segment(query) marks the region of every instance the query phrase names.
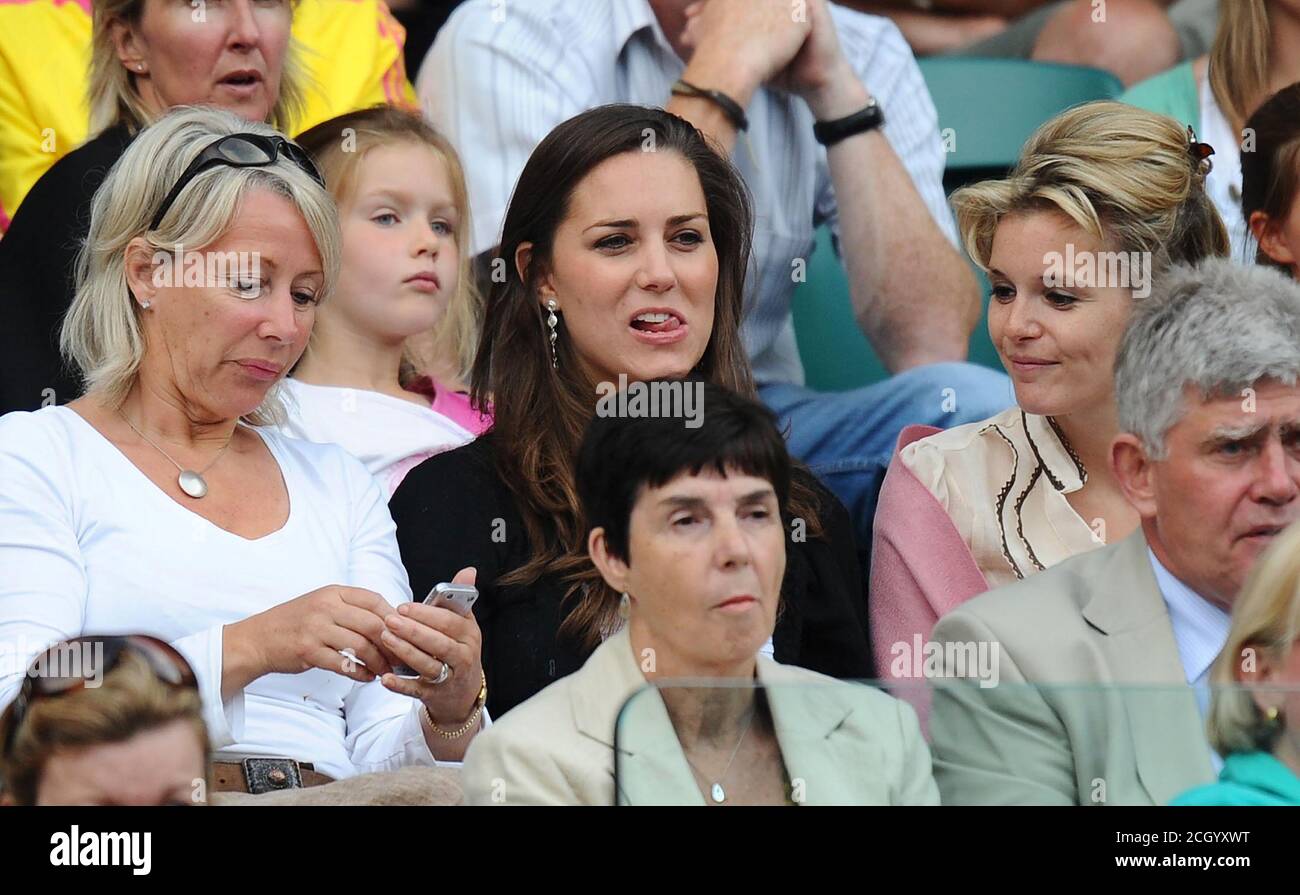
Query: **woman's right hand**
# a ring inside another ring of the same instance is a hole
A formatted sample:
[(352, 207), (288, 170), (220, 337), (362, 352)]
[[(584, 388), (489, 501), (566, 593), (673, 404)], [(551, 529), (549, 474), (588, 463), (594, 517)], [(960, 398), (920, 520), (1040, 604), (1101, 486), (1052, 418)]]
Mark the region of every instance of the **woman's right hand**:
[(378, 644), (385, 627), (385, 618), (396, 611), (381, 595), (368, 590), (331, 584), (225, 627), (223, 637), (223, 698), (228, 699), (256, 679), (268, 673), (296, 674), (316, 667), (337, 673), (365, 683), (392, 670)]

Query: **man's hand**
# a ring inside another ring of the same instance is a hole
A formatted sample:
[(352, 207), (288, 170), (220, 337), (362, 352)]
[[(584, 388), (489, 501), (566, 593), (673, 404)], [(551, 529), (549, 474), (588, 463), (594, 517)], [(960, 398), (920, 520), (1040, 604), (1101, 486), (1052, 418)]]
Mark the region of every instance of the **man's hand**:
[(812, 30), (810, 17), (798, 17), (792, 0), (701, 0), (686, 8), (686, 24), (679, 42), (690, 55), (689, 73), (701, 81), (699, 86), (725, 90), (743, 105), (747, 105), (756, 90), (786, 68), (805, 44)]
[(686, 25), (681, 39), (685, 46), (693, 50), (692, 67), (716, 59), (729, 59), (733, 77), (739, 74), (745, 86), (737, 100), (747, 105), (755, 89), (764, 85), (786, 91), (805, 100), (819, 121), (847, 116), (865, 105), (869, 97), (843, 53), (826, 0), (701, 0), (686, 8)]
[(829, 8), (827, 0), (806, 0), (805, 11), (810, 24), (809, 37), (787, 67), (774, 77), (772, 85), (801, 97), (809, 106), (815, 118), (822, 121), (845, 117), (861, 109), (869, 98), (865, 88), (844, 55)]

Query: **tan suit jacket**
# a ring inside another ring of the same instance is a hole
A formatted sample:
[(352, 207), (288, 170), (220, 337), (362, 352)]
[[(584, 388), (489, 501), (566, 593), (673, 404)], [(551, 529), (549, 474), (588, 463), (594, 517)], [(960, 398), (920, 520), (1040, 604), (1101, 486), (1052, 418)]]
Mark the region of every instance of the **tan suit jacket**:
[[(984, 689), (968, 681), (936, 681), (930, 727), (936, 775), (945, 804), (1166, 804), (1183, 790), (1215, 780), (1204, 725), (1181, 663), (1168, 612), (1150, 564), (1145, 538), (1140, 530), (1122, 542), (1080, 555), (1028, 578), (976, 597), (940, 619), (931, 640), (953, 646), (985, 641), (998, 646), (999, 685)], [(958, 678), (957, 649), (945, 648), (944, 676)]]
[[(467, 804), (577, 804), (586, 805), (705, 804), (657, 690), (648, 686), (636, 660), (626, 628), (600, 646), (580, 670), (548, 686), (476, 736), (465, 759), (463, 777)], [(912, 708), (874, 689), (758, 657), (758, 677), (766, 692), (787, 773), (799, 804), (939, 804), (928, 752)]]

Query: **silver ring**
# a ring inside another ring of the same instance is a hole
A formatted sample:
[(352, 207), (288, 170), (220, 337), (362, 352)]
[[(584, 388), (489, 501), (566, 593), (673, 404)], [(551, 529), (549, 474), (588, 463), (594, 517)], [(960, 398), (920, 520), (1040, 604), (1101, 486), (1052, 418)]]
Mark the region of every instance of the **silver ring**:
[(451, 671), (450, 667), (446, 662), (442, 662), (441, 670), (438, 676), (433, 680), (424, 679), (427, 684), (438, 685), (444, 683), (451, 675)]

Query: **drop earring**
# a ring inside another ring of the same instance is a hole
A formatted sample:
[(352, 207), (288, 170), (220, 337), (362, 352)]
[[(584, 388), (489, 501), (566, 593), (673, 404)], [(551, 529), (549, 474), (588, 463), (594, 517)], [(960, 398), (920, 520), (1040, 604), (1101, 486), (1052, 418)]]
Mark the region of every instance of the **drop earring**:
[(623, 592), (618, 607), (618, 616), (625, 621), (630, 617), (630, 597), (627, 592)]
[(547, 301), (548, 316), (546, 322), (549, 329), (549, 338), (553, 369), (558, 369), (558, 361), (556, 345), (558, 334), (557, 328), (558, 322), (557, 312), (558, 310), (558, 304), (553, 298)]

